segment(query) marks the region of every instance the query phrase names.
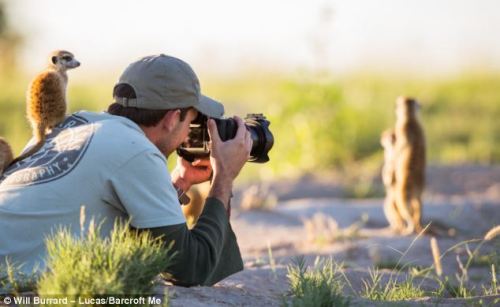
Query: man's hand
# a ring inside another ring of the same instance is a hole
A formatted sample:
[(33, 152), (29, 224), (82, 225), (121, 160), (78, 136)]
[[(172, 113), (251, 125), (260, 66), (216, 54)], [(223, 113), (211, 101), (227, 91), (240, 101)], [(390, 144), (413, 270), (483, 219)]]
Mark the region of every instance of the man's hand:
[(197, 159), (191, 163), (180, 157), (178, 157), (176, 166), (172, 173), (172, 181), (176, 187), (180, 188), (184, 191), (187, 191), (192, 185), (204, 182), (209, 180), (212, 173), (212, 169), (209, 158), (203, 159)]
[(208, 124), (210, 139), (210, 148), (211, 152), (210, 159), (214, 174), (212, 186), (209, 196), (219, 198), (227, 208), (230, 199), (233, 181), (239, 173), (243, 166), (250, 156), (252, 145), (252, 141), (250, 133), (246, 128), (242, 119), (235, 116), (234, 118), (238, 126), (237, 132), (234, 138), (225, 142), (221, 140), (214, 119), (209, 119)]

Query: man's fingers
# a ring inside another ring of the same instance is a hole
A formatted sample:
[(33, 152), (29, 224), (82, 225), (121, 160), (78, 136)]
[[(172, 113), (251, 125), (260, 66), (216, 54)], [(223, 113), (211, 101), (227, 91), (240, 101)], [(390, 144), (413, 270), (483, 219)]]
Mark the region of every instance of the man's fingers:
[(196, 159), (196, 160), (192, 162), (192, 166), (199, 167), (205, 166), (209, 166), (210, 164), (210, 160), (208, 159)]
[(217, 126), (214, 120), (213, 119), (209, 119), (208, 122), (208, 131), (210, 139), (213, 143), (220, 143), (221, 141), (218, 131)]
[(190, 163), (186, 160), (183, 158), (179, 156), (177, 158), (177, 164), (179, 164), (185, 166), (189, 165)]
[(245, 136), (245, 142), (248, 149), (250, 151), (253, 145), (253, 141), (251, 137), (251, 135), (249, 131), (248, 130)]
[(238, 128), (237, 132), (235, 136), (235, 139), (242, 138), (244, 138), (245, 133), (248, 132), (243, 121), (240, 117), (236, 116), (235, 115), (234, 120), (237, 122)]

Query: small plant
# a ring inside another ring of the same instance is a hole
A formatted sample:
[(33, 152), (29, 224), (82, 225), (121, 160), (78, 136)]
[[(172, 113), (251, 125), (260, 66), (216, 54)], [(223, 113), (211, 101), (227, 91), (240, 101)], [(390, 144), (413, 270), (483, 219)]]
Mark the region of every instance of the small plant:
[(396, 301), (424, 297), (426, 292), (421, 289), (420, 285), (415, 285), (412, 275), (407, 276), (403, 281), (400, 281), (391, 274), (390, 274), (387, 282), (383, 283), (382, 280), (383, 274), (377, 269), (369, 270), (370, 280), (362, 280), (364, 289), (360, 294), (363, 297), (371, 300), (384, 301)]
[(22, 271), (20, 266), (14, 265), (7, 260), (4, 265), (0, 265), (0, 296), (7, 295), (19, 295), (24, 292), (31, 291), (35, 289), (37, 281), (37, 275), (34, 273), (30, 274), (26, 274)]
[(272, 210), (276, 206), (277, 202), (277, 198), (275, 194), (270, 191), (269, 186), (265, 185), (253, 185), (246, 189), (243, 193), (242, 199), (240, 204), (240, 208), (245, 211), (256, 210)]
[(499, 252), (495, 250), (489, 253), (480, 255), (478, 255), (473, 259), (471, 263), (471, 267), (489, 267), (493, 264), (497, 265), (495, 266), (500, 266), (500, 252)]
[(499, 287), (497, 280), (496, 273), (495, 265), (493, 263), (491, 266), (491, 283), (490, 287), (486, 288), (488, 287), (483, 286), (483, 291), (484, 295), (498, 295), (500, 294)]
[(338, 264), (331, 259), (322, 260), (317, 258), (311, 270), (306, 267), (304, 257), (299, 257), (293, 261), (292, 265), (288, 267), (288, 277), (290, 285), (291, 300), (284, 300), (284, 306), (312, 306), (316, 307), (331, 306), (349, 306), (349, 299), (343, 295), (344, 284), (342, 280), (342, 265)]
[(267, 242), (268, 248), (268, 252), (269, 264), (271, 268), (271, 270), (273, 274), (274, 279), (277, 279), (276, 268), (276, 263), (272, 253), (272, 250), (270, 242), (269, 241)]
[(334, 243), (334, 242), (350, 240), (362, 238), (360, 231), (368, 220), (368, 216), (366, 214), (362, 215), (360, 220), (352, 224), (345, 228), (340, 228), (336, 220), (331, 217), (321, 213), (316, 213), (313, 217), (304, 221), (305, 230), (307, 235), (308, 241), (313, 242), (320, 245)]
[[(428, 224), (413, 240), (404, 252), (400, 252), (401, 255), (398, 261), (392, 261), (386, 265), (396, 270), (390, 272), (388, 275), (387, 282), (382, 280), (383, 275), (378, 268), (372, 269), (369, 270), (370, 279), (362, 279), (363, 289), (359, 294), (361, 296), (368, 299), (373, 300), (395, 301), (423, 297), (426, 293), (421, 288), (421, 284), (415, 284), (414, 278), (417, 274), (411, 272), (418, 271), (418, 274), (423, 274), (422, 270), (411, 266), (411, 264), (402, 264), (402, 261), (412, 247), (427, 229), (429, 226)], [(401, 280), (394, 276), (395, 272), (397, 275), (407, 268), (409, 268), (404, 280)], [(379, 255), (373, 258), (380, 258)]]
[(97, 298), (112, 294), (117, 295), (153, 295), (153, 279), (167, 268), (173, 258), (168, 249), (162, 245), (161, 241), (152, 239), (149, 233), (138, 233), (129, 230), (128, 225), (116, 223), (113, 230), (108, 238), (101, 238), (99, 227), (95, 227), (91, 221), (86, 237), (78, 238), (74, 237), (68, 229), (62, 229), (46, 241), (48, 255), (47, 264), (48, 270), (41, 278), (38, 284), (38, 292), (40, 296), (62, 295), (68, 297)]
[[(498, 293), (497, 282), (495, 272), (495, 267), (499, 262), (498, 254), (496, 250), (486, 255), (480, 255), (479, 251), (484, 244), (489, 243), (497, 237), (500, 233), (500, 226), (496, 226), (489, 230), (486, 234), (483, 239), (474, 239), (461, 242), (451, 247), (438, 257), (439, 251), (437, 247), (437, 241), (433, 243), (431, 238), (431, 247), (433, 251), (434, 263), (434, 267), (436, 271), (436, 275), (434, 279), (438, 282), (440, 288), (434, 293), (438, 296), (448, 295), (453, 297), (468, 298), (477, 294), (475, 287), (468, 284), (469, 278), (468, 269), (472, 266), (491, 266), (492, 274), (492, 279), (491, 286), (488, 288), (483, 285), (483, 292), (486, 296), (490, 293)], [(440, 275), (440, 267), (441, 259), (449, 252), (463, 245), (467, 253), (467, 261), (463, 262), (459, 255), (455, 256), (458, 264), (459, 270), (455, 275), (455, 282), (452, 282), (449, 277)], [(479, 242), (472, 252), (469, 247), (469, 243), (476, 243)]]

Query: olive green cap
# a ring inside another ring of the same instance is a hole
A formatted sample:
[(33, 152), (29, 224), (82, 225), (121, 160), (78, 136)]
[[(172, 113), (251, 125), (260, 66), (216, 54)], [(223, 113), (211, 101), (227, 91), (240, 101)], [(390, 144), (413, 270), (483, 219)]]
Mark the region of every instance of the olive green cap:
[(199, 81), (196, 75), (190, 66), (185, 62), (177, 58), (161, 54), (159, 55), (147, 56), (129, 65), (121, 75), (117, 84), (129, 84), (134, 90), (137, 98), (128, 98), (114, 97), (116, 102), (126, 107), (134, 107), (146, 109), (156, 109), (160, 110), (193, 107), (202, 113), (210, 117), (219, 118), (224, 114), (224, 108), (222, 104), (208, 97), (201, 94)]

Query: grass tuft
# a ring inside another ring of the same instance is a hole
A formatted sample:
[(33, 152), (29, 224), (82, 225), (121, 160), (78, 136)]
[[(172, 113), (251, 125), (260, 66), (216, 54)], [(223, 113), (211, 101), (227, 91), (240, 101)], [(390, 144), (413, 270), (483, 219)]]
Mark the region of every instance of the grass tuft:
[(277, 202), (277, 197), (270, 189), (268, 185), (262, 184), (259, 185), (255, 184), (252, 185), (243, 192), (242, 199), (240, 205), (240, 209), (246, 211), (255, 210), (270, 211), (276, 206)]
[(38, 275), (34, 273), (30, 274), (26, 274), (21, 270), (21, 266), (12, 264), (7, 260), (4, 265), (0, 265), (0, 296), (11, 295), (18, 295), (24, 292), (33, 291), (36, 287), (37, 279)]
[(360, 231), (368, 220), (368, 216), (364, 213), (360, 219), (347, 227), (343, 228), (340, 228), (336, 220), (330, 216), (320, 213), (316, 213), (312, 218), (304, 220), (304, 225), (308, 241), (312, 242), (319, 245), (327, 245), (332, 243), (359, 239), (363, 238)]
[(292, 265), (288, 267), (288, 276), (290, 287), (291, 299), (283, 301), (285, 306), (302, 306), (306, 307), (311, 306), (319, 307), (326, 306), (349, 306), (350, 302), (348, 298), (343, 295), (344, 282), (342, 280), (342, 265), (335, 262), (331, 258), (324, 260), (317, 258), (314, 265), (311, 269), (307, 269), (304, 257), (299, 257), (294, 260)]
[(397, 301), (418, 298), (422, 297), (426, 295), (425, 291), (421, 289), (420, 285), (415, 285), (412, 275), (408, 275), (403, 281), (400, 281), (391, 274), (390, 274), (387, 282), (382, 282), (383, 274), (377, 269), (373, 269), (369, 271), (370, 276), (370, 280), (362, 280), (364, 288), (360, 294), (363, 297), (371, 300), (382, 301)]
[(81, 238), (74, 237), (68, 229), (62, 229), (46, 241), (48, 254), (47, 264), (48, 270), (41, 278), (38, 284), (38, 292), (40, 296), (51, 297), (55, 295), (61, 295), (67, 297), (97, 298), (109, 295), (154, 295), (153, 282), (156, 276), (167, 268), (171, 262), (173, 255), (169, 252), (169, 248), (165, 248), (159, 240), (152, 239), (149, 233), (138, 233), (129, 230), (128, 225), (117, 223), (109, 237), (103, 239), (100, 234), (100, 229), (91, 223), (86, 235)]

